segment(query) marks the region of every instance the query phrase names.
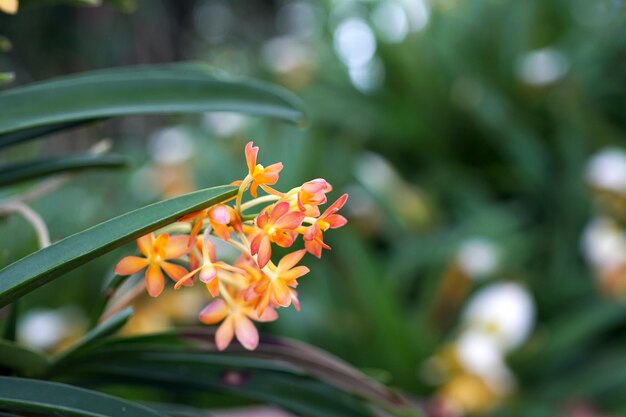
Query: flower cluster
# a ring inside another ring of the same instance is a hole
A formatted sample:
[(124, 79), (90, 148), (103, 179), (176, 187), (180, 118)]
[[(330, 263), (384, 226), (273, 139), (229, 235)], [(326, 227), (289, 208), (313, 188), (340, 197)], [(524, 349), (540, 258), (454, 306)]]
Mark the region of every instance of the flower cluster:
[[(307, 252), (319, 258), (323, 249), (331, 249), (322, 238), (326, 231), (346, 225), (347, 220), (337, 213), (347, 201), (347, 194), (343, 195), (322, 212), (319, 207), (327, 202), (326, 194), (333, 188), (325, 179), (314, 179), (285, 193), (280, 192), (271, 187), (277, 182), (283, 166), (281, 162), (265, 167), (257, 162), (258, 148), (250, 141), (244, 149), (248, 172), (244, 180), (233, 182), (239, 189), (233, 206), (222, 203), (182, 217), (179, 221), (191, 224), (187, 234), (175, 234), (176, 227), (171, 227), (172, 232), (163, 231), (157, 237), (152, 233), (136, 240), (141, 256), (127, 256), (116, 265), (115, 272), (119, 275), (131, 275), (145, 270), (145, 283), (147, 291), (154, 298), (164, 290), (164, 274), (175, 281), (175, 288), (193, 285), (196, 278), (205, 285), (213, 300), (200, 313), (200, 320), (208, 325), (221, 323), (216, 333), (216, 344), (219, 350), (225, 349), (235, 336), (245, 348), (252, 350), (258, 345), (259, 335), (252, 321), (271, 321), (277, 318), (276, 309), (293, 305), (298, 311), (300, 307), (296, 290), (298, 279), (309, 272), (308, 267), (298, 264)], [(216, 239), (225, 242), (239, 251), (242, 255), (232, 264), (218, 260), (215, 245)], [(301, 235), (305, 248), (288, 253), (275, 264), (272, 260), (273, 244), (286, 249), (292, 247)], [(244, 203), (243, 196), (248, 190), (253, 198)], [(256, 208), (261, 210), (255, 215), (247, 214)], [(259, 197), (259, 188), (267, 194)]]

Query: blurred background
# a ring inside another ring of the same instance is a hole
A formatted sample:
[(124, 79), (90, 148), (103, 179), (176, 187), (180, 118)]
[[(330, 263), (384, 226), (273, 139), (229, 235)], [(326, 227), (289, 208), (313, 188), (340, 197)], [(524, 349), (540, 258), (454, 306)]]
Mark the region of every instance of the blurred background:
[[(156, 200), (243, 178), (245, 171), (243, 148), (248, 139), (260, 146), (260, 163), (284, 162), (279, 188), (284, 190), (320, 176), (333, 183), (332, 201), (344, 192), (351, 194), (345, 212), (350, 224), (327, 237), (333, 251), (306, 261), (313, 271), (301, 280), (302, 312), (284, 311), (279, 321), (262, 327), (262, 332), (301, 339), (334, 353), (375, 378), (403, 390), (423, 404), (429, 416), (559, 416), (582, 417), (626, 415), (626, 94), (626, 1), (620, 0), (397, 0), (368, 1), (120, 0), (95, 8), (70, 5), (36, 6), (24, 0), (16, 16), (0, 15), (1, 71), (14, 71), (16, 85), (81, 71), (127, 65), (199, 61), (231, 74), (269, 80), (293, 90), (309, 107), (307, 127), (227, 113), (162, 117), (127, 117), (14, 147), (0, 153), (0, 163), (85, 150), (103, 138), (112, 138), (114, 151), (132, 156), (135, 165), (125, 171), (82, 174), (32, 205), (47, 221), (54, 240)], [(26, 297), (19, 335), (22, 341), (45, 350), (57, 350), (85, 330), (91, 307), (118, 258), (134, 250), (129, 246), (92, 262)], [(197, 311), (208, 301), (205, 292), (169, 292), (156, 300), (140, 299), (128, 332), (152, 332), (180, 323), (197, 323)], [(37, 237), (23, 218), (0, 218), (0, 267), (37, 250)]]

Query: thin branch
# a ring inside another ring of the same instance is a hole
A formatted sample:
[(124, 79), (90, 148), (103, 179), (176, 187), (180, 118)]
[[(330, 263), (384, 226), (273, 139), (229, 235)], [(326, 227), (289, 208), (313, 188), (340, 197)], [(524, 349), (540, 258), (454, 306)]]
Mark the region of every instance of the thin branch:
[(50, 236), (45, 222), (39, 214), (38, 214), (26, 204), (20, 201), (5, 201), (0, 206), (0, 215), (4, 214), (15, 213), (19, 214), (33, 226), (38, 238), (39, 247), (42, 248), (46, 247), (50, 245)]

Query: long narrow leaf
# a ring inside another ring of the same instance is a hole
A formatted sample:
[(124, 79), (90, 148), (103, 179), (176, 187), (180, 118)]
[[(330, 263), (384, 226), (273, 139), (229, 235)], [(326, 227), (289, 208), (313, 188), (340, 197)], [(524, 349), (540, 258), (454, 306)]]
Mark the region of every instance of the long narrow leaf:
[(78, 155), (73, 156), (39, 159), (37, 160), (0, 166), (0, 186), (5, 186), (32, 179), (63, 172), (68, 172), (87, 169), (120, 168), (128, 166), (128, 158), (118, 155)]
[(49, 367), (49, 361), (47, 357), (41, 353), (27, 348), (6, 340), (0, 339), (0, 367), (18, 372), (25, 375), (37, 375), (42, 373)]
[(0, 146), (15, 142), (15, 136), (1, 136), (52, 125), (58, 129), (67, 123), (125, 115), (223, 111), (232, 111), (280, 118), (296, 122), (303, 119), (302, 106), (299, 99), (284, 89), (260, 81), (227, 79), (200, 65), (180, 64), (174, 65), (114, 69), (78, 74), (6, 90), (0, 93)]
[(163, 417), (164, 415), (143, 406), (122, 399), (69, 385), (37, 380), (8, 377), (0, 377), (0, 409), (16, 412), (22, 411), (48, 415), (60, 415), (90, 417)]
[(236, 188), (231, 186), (220, 186), (199, 191), (165, 201), (153, 204), (125, 214), (68, 237), (15, 262), (0, 271), (0, 307), (52, 280), (66, 272), (143, 235), (174, 221), (184, 215), (218, 203), (230, 198), (236, 194)]

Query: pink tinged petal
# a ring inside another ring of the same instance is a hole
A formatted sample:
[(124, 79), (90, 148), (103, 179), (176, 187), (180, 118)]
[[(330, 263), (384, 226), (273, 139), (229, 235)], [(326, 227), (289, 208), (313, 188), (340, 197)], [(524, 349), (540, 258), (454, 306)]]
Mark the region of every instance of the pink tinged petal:
[(291, 295), (291, 299), (293, 304), (295, 308), (298, 312), (301, 311), (301, 308), (299, 300), (297, 294), (296, 290), (292, 289), (290, 289)]
[(230, 214), (227, 208), (223, 205), (219, 205), (212, 208), (209, 212), (209, 216), (210, 220), (218, 224), (227, 225), (230, 221)]
[(217, 323), (224, 319), (228, 314), (229, 310), (225, 302), (221, 299), (216, 299), (203, 308), (199, 314), (199, 318), (202, 323), (209, 325)]
[(145, 277), (145, 283), (148, 294), (152, 297), (156, 297), (163, 291), (164, 285), (164, 278), (161, 269), (158, 265), (150, 265), (147, 270)]
[(259, 340), (259, 335), (257, 329), (249, 318), (243, 315), (239, 315), (235, 320), (235, 333), (238, 340), (246, 349), (250, 350), (254, 350), (258, 346)]
[(270, 308), (266, 308), (262, 315), (258, 316), (258, 314), (255, 318), (257, 321), (262, 322), (270, 322), (275, 320), (278, 318), (278, 314), (275, 310)]
[(299, 227), (302, 223), (305, 217), (304, 213), (300, 212), (289, 212), (281, 217), (275, 222), (273, 224), (274, 227), (278, 229), (289, 230), (294, 230)]
[(199, 275), (199, 278), (201, 282), (207, 283), (211, 281), (216, 278), (217, 274), (217, 272), (216, 268), (212, 265), (206, 265), (201, 268)]
[(336, 214), (327, 217), (325, 220), (329, 225), (330, 229), (335, 229), (343, 226), (348, 222), (346, 218), (340, 215)]
[(136, 273), (140, 271), (145, 268), (148, 264), (148, 259), (135, 256), (128, 256), (121, 259), (116, 266), (114, 272), (118, 275), (131, 275)]
[(140, 252), (146, 257), (149, 258), (151, 253), (152, 248), (154, 241), (154, 236), (151, 232), (150, 234), (138, 238), (136, 242)]
[(272, 241), (276, 243), (278, 245), (284, 248), (288, 248), (292, 246), (295, 241), (297, 234), (293, 232), (281, 232), (283, 233), (278, 233), (274, 235)]
[(308, 267), (304, 266), (298, 266), (285, 272), (281, 274), (280, 275), (281, 279), (288, 283), (290, 282), (288, 281), (294, 281), (302, 276), (307, 274), (310, 270)]
[(196, 268), (178, 280), (175, 285), (175, 289), (179, 289), (183, 285), (187, 286), (191, 286), (193, 283), (193, 279), (195, 275), (200, 269), (201, 268)]
[(256, 167), (257, 156), (259, 149), (258, 147), (254, 147), (252, 141), (251, 141), (246, 144), (245, 149), (245, 157), (248, 169), (251, 175), (254, 171), (255, 165)]
[(269, 223), (276, 227), (276, 222), (283, 216), (289, 212), (290, 204), (287, 202), (281, 202), (277, 204), (276, 204), (272, 210), (271, 213), (269, 220)]
[(321, 258), (322, 248), (322, 246), (315, 240), (305, 240), (304, 244), (305, 248), (309, 253), (318, 258)]
[(205, 284), (207, 288), (207, 289), (211, 295), (211, 296), (216, 297), (220, 294), (219, 285), (219, 279), (215, 279)]
[[(203, 238), (202, 248), (203, 260), (206, 263), (210, 262), (214, 262), (216, 258), (215, 247), (208, 237), (209, 233), (205, 231), (205, 235)], [(209, 229), (206, 230), (209, 231)]]
[(289, 287), (281, 280), (276, 280), (278, 281), (273, 282), (272, 286), (273, 294), (273, 301), (277, 304), (283, 307), (288, 307), (291, 303), (291, 295)]
[(262, 236), (257, 254), (257, 263), (260, 269), (264, 267), (269, 263), (271, 256), (271, 244), (269, 238), (266, 236)]
[(262, 233), (259, 233), (255, 235), (250, 244), (250, 250), (252, 255), (256, 255), (259, 251), (262, 240), (267, 237)]
[(264, 228), (266, 224), (267, 225), (269, 218), (267, 211), (268, 210), (264, 210), (257, 216), (256, 221), (256, 223), (259, 228)]
[(306, 252), (305, 250), (299, 250), (286, 255), (279, 261), (278, 266), (278, 271), (285, 271), (289, 270), (295, 266), (302, 259)]
[(344, 194), (340, 197), (332, 204), (327, 209), (322, 215), (321, 217), (324, 218), (330, 215), (335, 213), (340, 209), (341, 209), (347, 200), (348, 198), (348, 194)]
[(302, 238), (306, 241), (310, 241), (315, 240), (319, 230), (319, 227), (317, 223), (316, 223), (311, 226), (307, 228)]
[(222, 351), (228, 347), (232, 340), (234, 335), (234, 325), (232, 317), (228, 316), (224, 321), (219, 327), (215, 335), (215, 339), (218, 350)]
[(172, 280), (177, 281), (184, 277), (184, 276), (188, 274), (188, 270), (181, 266), (173, 263), (165, 262), (161, 262), (160, 265), (165, 272)]
[(185, 235), (177, 235), (169, 238), (165, 247), (165, 255), (164, 259), (175, 259), (180, 257), (188, 252), (190, 248), (189, 242), (192, 241), (189, 236)]

